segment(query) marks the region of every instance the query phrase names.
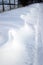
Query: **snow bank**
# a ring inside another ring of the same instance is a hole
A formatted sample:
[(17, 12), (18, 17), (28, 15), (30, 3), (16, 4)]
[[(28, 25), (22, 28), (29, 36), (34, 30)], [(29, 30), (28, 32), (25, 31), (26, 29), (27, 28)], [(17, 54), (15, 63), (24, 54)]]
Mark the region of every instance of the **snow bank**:
[[(36, 3), (38, 4), (33, 4), (29, 6), (21, 8), (14, 10), (8, 11), (10, 12), (5, 12), (0, 14), (0, 35), (1, 33), (0, 37), (0, 41), (2, 41), (3, 39), (5, 40), (2, 42), (0, 44), (0, 65), (42, 65), (43, 63), (43, 43), (42, 45), (43, 41), (43, 4), (41, 3), (42, 4)], [(39, 26), (38, 26), (36, 22), (38, 22)], [(4, 42), (4, 44), (2, 43)]]

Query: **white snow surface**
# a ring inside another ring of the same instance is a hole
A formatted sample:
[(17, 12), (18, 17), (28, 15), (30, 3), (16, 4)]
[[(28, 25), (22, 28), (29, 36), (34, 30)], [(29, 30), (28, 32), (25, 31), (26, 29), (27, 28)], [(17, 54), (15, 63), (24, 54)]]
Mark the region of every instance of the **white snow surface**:
[(37, 3), (35, 4), (34, 4), (24, 7), (9, 11), (8, 12), (0, 13), (0, 65), (43, 65), (43, 3)]

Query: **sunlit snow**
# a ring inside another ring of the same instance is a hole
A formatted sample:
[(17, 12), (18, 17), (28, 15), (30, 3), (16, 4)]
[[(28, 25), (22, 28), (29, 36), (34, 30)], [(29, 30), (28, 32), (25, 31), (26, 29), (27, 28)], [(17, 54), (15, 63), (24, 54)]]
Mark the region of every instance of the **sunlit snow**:
[[(41, 4), (37, 3), (38, 4), (33, 4), (29, 6), (21, 8), (7, 12), (3, 13), (0, 14), (0, 43), (1, 41), (0, 46), (0, 65), (43, 65), (43, 46), (42, 41), (43, 43), (42, 39), (43, 41), (42, 37), (43, 39), (43, 34), (42, 36), (43, 32), (42, 34), (43, 30), (42, 32), (43, 28), (42, 30), (43, 24), (43, 20), (42, 22), (43, 18), (43, 10), (42, 12), (43, 8), (42, 4), (43, 6), (42, 2)], [(42, 18), (41, 16), (42, 14)]]

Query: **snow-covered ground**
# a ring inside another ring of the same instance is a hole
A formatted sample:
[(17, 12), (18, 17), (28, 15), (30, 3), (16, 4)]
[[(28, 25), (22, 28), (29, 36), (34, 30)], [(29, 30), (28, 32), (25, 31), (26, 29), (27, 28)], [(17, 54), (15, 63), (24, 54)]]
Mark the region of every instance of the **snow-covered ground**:
[(38, 3), (37, 4), (33, 4), (29, 6), (17, 9), (9, 11), (9, 12), (0, 13), (0, 65), (43, 65), (43, 3), (39, 3), (41, 4)]
[[(10, 0), (10, 3), (13, 4), (15, 3), (15, 7), (14, 5), (11, 5), (12, 10), (13, 9), (18, 7), (18, 0), (13, 1), (15, 0)], [(4, 9), (5, 11), (10, 10), (10, 5), (4, 5)], [(3, 6), (1, 4), (0, 6), (0, 12), (4, 11), (3, 10)], [(9, 0), (3, 0), (4, 2), (5, 3), (9, 3)], [(2, 0), (0, 0), (0, 4), (2, 1)]]

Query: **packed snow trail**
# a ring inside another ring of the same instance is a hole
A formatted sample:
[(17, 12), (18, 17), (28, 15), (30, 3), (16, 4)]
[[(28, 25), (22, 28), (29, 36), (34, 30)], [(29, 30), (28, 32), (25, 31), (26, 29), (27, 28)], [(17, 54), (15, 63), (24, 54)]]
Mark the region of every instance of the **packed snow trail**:
[[(43, 65), (43, 43), (42, 45), (43, 41), (43, 4), (41, 3), (39, 4), (40, 3), (34, 4), (33, 4), (29, 6), (21, 8), (7, 12), (3, 13), (0, 14), (0, 33), (1, 31), (3, 36), (1, 36), (6, 38), (4, 38), (5, 40), (4, 41), (0, 43), (0, 65)], [(0, 41), (4, 39), (3, 38), (2, 39), (0, 35), (1, 40), (0, 38)], [(5, 42), (4, 44), (2, 43)]]

